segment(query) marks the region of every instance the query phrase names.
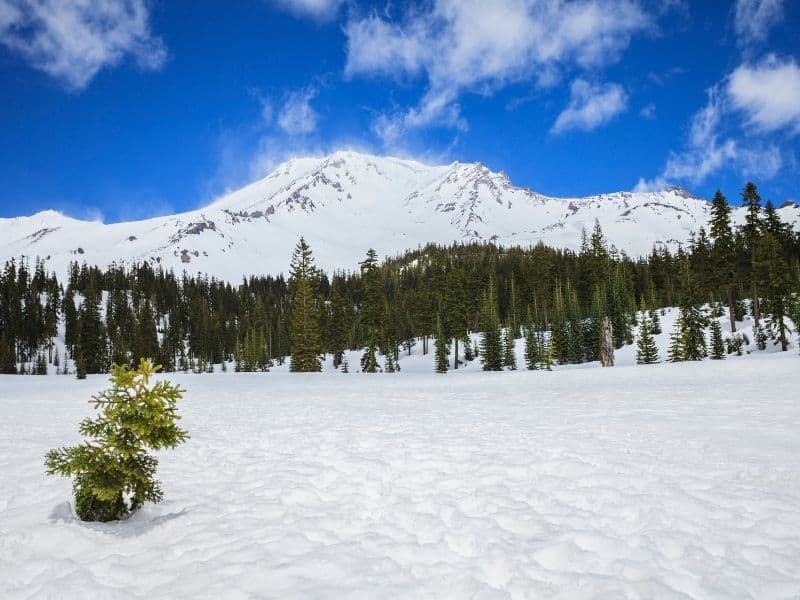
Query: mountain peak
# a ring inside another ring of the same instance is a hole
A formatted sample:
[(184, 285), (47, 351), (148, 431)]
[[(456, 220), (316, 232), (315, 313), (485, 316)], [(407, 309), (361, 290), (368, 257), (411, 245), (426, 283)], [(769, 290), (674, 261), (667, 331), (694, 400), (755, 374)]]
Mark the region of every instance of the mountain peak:
[[(429, 243), (490, 242), (505, 245), (531, 245), (540, 242), (557, 247), (577, 249), (583, 232), (599, 221), (608, 241), (633, 257), (649, 253), (654, 245), (676, 248), (708, 222), (709, 204), (676, 187), (659, 192), (620, 192), (581, 198), (551, 198), (514, 185), (505, 173), (493, 171), (481, 162), (432, 165), (410, 159), (378, 156), (345, 149), (323, 157), (296, 157), (281, 164), (268, 176), (221, 197), (204, 209), (142, 221), (107, 225), (76, 220), (52, 211), (21, 219), (0, 219), (0, 258), (27, 256), (50, 257), (50, 267), (63, 273), (74, 259), (100, 265), (149, 261), (170, 269), (205, 272), (224, 279), (239, 280), (243, 275), (286, 272), (293, 247), (301, 235), (310, 243), (319, 265), (327, 270), (354, 268), (369, 247), (384, 257)], [(800, 227), (800, 209), (791, 206), (780, 209), (783, 219)], [(734, 211), (734, 222), (743, 221), (742, 211)]]

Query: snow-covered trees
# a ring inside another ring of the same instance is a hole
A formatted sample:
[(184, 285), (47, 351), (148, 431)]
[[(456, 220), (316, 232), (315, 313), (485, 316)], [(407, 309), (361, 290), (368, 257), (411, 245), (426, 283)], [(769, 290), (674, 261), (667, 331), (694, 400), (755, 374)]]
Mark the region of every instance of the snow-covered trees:
[(711, 350), (710, 357), (715, 360), (720, 360), (725, 359), (726, 353), (726, 349), (719, 320), (713, 319), (711, 323)]
[(129, 370), (124, 366), (115, 365), (112, 371), (111, 388), (92, 397), (92, 405), (101, 412), (97, 417), (84, 419), (80, 425), (80, 433), (91, 439), (79, 445), (49, 451), (45, 459), (46, 473), (74, 477), (73, 487), (76, 513), (84, 521), (110, 521), (124, 518), (136, 510), (145, 502), (159, 502), (164, 495), (155, 476), (158, 460), (146, 451), (173, 448), (186, 440), (189, 435), (176, 425), (180, 417), (176, 411), (176, 402), (183, 397), (183, 390), (167, 381), (150, 382), (160, 367), (142, 358), (137, 370)]

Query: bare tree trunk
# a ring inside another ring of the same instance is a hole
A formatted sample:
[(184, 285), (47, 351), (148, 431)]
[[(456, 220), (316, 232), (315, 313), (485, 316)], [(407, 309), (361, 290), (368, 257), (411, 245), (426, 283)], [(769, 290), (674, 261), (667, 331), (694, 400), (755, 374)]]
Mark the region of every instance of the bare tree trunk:
[(752, 291), (753, 299), (752, 297), (753, 314), (754, 320), (757, 325), (760, 320), (760, 303), (758, 297), (757, 289), (755, 281), (753, 281), (752, 286)]
[(458, 351), (458, 337), (454, 338), (454, 370), (459, 368), (458, 367), (459, 362)]
[(727, 292), (728, 298), (728, 302), (729, 316), (731, 327), (731, 332), (736, 332), (736, 324), (735, 309), (733, 297), (733, 293), (732, 286), (728, 286)]
[(604, 317), (601, 326), (601, 348), (600, 359), (603, 367), (614, 367), (614, 362), (613, 329), (610, 319), (608, 317)]

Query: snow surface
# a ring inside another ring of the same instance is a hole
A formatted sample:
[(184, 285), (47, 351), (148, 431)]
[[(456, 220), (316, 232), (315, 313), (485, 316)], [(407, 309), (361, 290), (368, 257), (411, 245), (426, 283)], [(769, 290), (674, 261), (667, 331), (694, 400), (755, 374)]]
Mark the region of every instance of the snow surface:
[(44, 475), (42, 461), (47, 448), (78, 442), (77, 421), (92, 412), (86, 398), (106, 385), (106, 378), (0, 376), (0, 598), (33, 598), (796, 598), (800, 595), (800, 407), (797, 398), (800, 364), (795, 348), (791, 353), (758, 354), (729, 360), (602, 369), (593, 364), (547, 372), (480, 373), (474, 366), (441, 376), (408, 368), (398, 375), (259, 373), (255, 374), (169, 375), (188, 390), (180, 410), (192, 438), (182, 447), (162, 454), (159, 473), (167, 496), (163, 504), (147, 505), (126, 523), (84, 524), (72, 515), (70, 481)]
[[(289, 160), (263, 179), (231, 193), (200, 210), (133, 222), (109, 224), (76, 220), (50, 210), (31, 216), (0, 220), (0, 261), (21, 256), (48, 258), (48, 267), (63, 275), (72, 260), (102, 266), (148, 260), (179, 271), (200, 272), (235, 282), (248, 275), (286, 272), (294, 246), (301, 235), (307, 238), (319, 265), (327, 270), (355, 270), (369, 248), (374, 248), (381, 257), (392, 256), (428, 243), (492, 241), (502, 245), (531, 245), (540, 242), (556, 247), (574, 249), (580, 246), (582, 229), (591, 230), (597, 218), (610, 242), (634, 257), (650, 253), (654, 245), (676, 248), (708, 222), (710, 204), (679, 189), (648, 193), (621, 192), (582, 198), (552, 198), (513, 185), (503, 173), (493, 172), (480, 163), (455, 163), (434, 167), (414, 161), (339, 151), (327, 157)], [(780, 210), (781, 218), (800, 230), (800, 207), (788, 206)], [(743, 208), (733, 214), (735, 223), (744, 222)]]

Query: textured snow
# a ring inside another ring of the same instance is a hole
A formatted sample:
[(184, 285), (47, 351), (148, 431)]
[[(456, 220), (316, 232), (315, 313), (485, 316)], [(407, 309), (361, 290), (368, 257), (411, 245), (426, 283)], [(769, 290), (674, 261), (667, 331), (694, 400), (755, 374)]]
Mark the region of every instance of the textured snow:
[(72, 516), (69, 480), (44, 477), (42, 461), (46, 449), (78, 441), (77, 422), (91, 412), (86, 399), (106, 384), (106, 378), (0, 376), (0, 598), (672, 598), (797, 598), (800, 591), (800, 412), (797, 396), (800, 365), (796, 352), (763, 354), (717, 362), (602, 368), (592, 365), (546, 372), (482, 373), (473, 367), (442, 376), (408, 370), (396, 375), (255, 373), (169, 376), (189, 390), (180, 410), (192, 439), (160, 458), (166, 501), (146, 507), (125, 523), (85, 524)]
[[(542, 242), (555, 247), (578, 248), (583, 229), (591, 230), (597, 218), (610, 242), (634, 257), (650, 253), (654, 244), (675, 248), (708, 222), (709, 203), (677, 189), (648, 193), (621, 192), (582, 198), (552, 198), (513, 185), (503, 173), (493, 172), (480, 163), (455, 163), (433, 167), (415, 161), (340, 151), (327, 157), (295, 159), (282, 164), (270, 176), (224, 196), (205, 208), (180, 214), (127, 223), (107, 224), (75, 220), (52, 211), (0, 221), (0, 260), (23, 255), (49, 257), (49, 267), (63, 274), (71, 260), (100, 265), (149, 260), (178, 271), (201, 272), (234, 282), (244, 275), (286, 272), (294, 244), (303, 234), (314, 251), (319, 265), (328, 270), (355, 269), (369, 247), (382, 256), (391, 256), (427, 243), (451, 244), (455, 241), (492, 241), (504, 245), (527, 245)], [(781, 218), (800, 229), (800, 208), (792, 206), (781, 209)], [(735, 222), (743, 222), (742, 209), (733, 214)]]

